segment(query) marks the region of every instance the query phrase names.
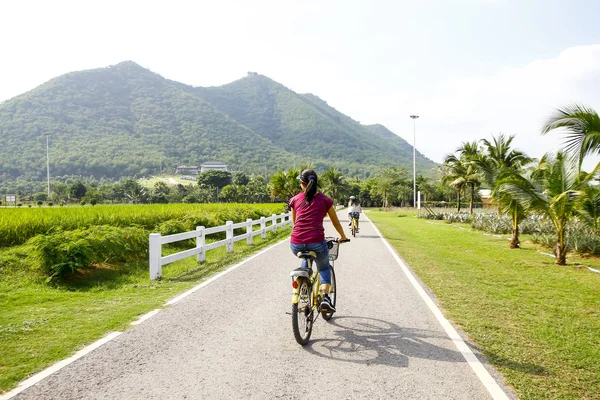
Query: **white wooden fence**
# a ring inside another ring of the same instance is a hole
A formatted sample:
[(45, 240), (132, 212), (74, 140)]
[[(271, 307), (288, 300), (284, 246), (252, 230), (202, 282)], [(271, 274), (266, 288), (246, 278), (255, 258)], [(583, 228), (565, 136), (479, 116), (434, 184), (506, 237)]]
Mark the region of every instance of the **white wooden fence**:
[[(226, 246), (227, 252), (232, 252), (234, 248), (234, 243), (246, 239), (247, 244), (252, 244), (254, 236), (260, 235), (264, 240), (267, 232), (272, 230), (276, 231), (281, 227), (287, 225), (291, 225), (291, 217), (290, 213), (283, 213), (278, 215), (274, 214), (270, 217), (262, 217), (258, 220), (247, 219), (246, 221), (234, 224), (232, 221), (227, 221), (225, 225), (208, 228), (201, 226), (197, 227), (195, 231), (163, 236), (159, 233), (153, 233), (149, 235), (149, 254), (150, 280), (160, 279), (162, 276), (162, 266), (195, 255), (197, 258), (197, 262), (204, 262), (206, 257), (206, 251), (222, 246)], [(168, 255), (163, 258), (161, 245), (194, 238), (196, 239), (196, 247), (191, 249)], [(226, 231), (226, 238), (222, 240), (206, 244), (206, 236), (212, 234)], [(234, 229), (238, 229), (246, 227), (246, 233), (240, 235), (234, 236)], [(256, 230), (253, 227), (260, 224), (260, 229)], [(272, 223), (267, 226), (268, 221)]]

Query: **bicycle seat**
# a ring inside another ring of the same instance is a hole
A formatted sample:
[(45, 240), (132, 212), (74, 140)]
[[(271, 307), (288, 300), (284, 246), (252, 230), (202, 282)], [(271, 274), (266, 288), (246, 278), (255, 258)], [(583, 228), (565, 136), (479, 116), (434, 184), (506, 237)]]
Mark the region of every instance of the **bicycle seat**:
[(291, 270), (290, 276), (293, 277), (298, 277), (300, 276), (308, 278), (310, 277), (310, 273), (311, 271), (309, 269), (300, 267), (292, 271)]
[(316, 258), (317, 256), (315, 252), (313, 251), (307, 251), (303, 252), (301, 251), (297, 253), (297, 257), (300, 258), (306, 259), (311, 258)]

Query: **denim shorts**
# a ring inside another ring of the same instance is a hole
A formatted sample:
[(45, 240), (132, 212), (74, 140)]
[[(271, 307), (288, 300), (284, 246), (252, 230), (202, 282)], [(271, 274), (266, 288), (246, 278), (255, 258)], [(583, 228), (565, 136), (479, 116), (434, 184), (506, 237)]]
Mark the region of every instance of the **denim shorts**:
[[(320, 277), (321, 284), (331, 284), (331, 276), (329, 260), (329, 251), (327, 241), (322, 242), (309, 244), (296, 244), (290, 243), (290, 248), (294, 255), (301, 251), (313, 251), (318, 255), (315, 261)], [(308, 260), (302, 259), (302, 268), (308, 268), (307, 261)]]

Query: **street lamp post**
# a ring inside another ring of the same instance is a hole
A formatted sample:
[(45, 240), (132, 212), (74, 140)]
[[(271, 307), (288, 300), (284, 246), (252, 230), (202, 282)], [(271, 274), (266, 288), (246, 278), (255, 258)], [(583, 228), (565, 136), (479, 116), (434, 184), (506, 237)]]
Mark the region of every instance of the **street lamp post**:
[(417, 196), (416, 185), (416, 119), (420, 117), (417, 115), (409, 115), (411, 116), (409, 117), (413, 119), (413, 195), (413, 207), (416, 207)]
[(49, 138), (50, 134), (47, 134), (47, 133), (43, 135), (46, 136), (47, 146), (47, 190), (48, 198), (50, 195), (50, 182), (49, 163)]

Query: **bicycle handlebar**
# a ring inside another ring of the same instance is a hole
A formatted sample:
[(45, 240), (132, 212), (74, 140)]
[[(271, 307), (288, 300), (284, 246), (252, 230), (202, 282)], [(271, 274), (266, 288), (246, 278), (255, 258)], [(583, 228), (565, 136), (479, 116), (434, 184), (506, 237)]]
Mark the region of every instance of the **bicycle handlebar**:
[(350, 239), (342, 240), (344, 241), (337, 239), (339, 238), (330, 237), (326, 237), (325, 240), (329, 243), (333, 242), (342, 243), (350, 242)]

